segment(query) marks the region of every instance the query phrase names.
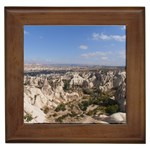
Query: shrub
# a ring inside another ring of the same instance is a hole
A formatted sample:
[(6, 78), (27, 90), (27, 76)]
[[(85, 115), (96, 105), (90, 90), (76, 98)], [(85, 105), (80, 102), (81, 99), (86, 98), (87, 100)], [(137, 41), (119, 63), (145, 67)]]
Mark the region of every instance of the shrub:
[(65, 105), (66, 104), (62, 103), (60, 104), (56, 107), (55, 111), (58, 111), (56, 112), (63, 110), (61, 111), (65, 111), (66, 110)]
[(86, 111), (87, 107), (90, 105), (89, 101), (82, 101), (82, 102), (78, 104), (79, 108), (83, 111)]
[(89, 95), (83, 95), (82, 99), (88, 99), (89, 97)]
[(66, 80), (65, 79), (64, 84), (63, 90), (65, 91), (69, 90), (70, 86), (69, 83), (70, 82)]
[(62, 118), (60, 117), (54, 120), (57, 122), (63, 123), (62, 122)]
[(92, 89), (84, 88), (83, 88), (83, 93), (86, 94), (90, 95), (94, 92), (93, 91)]
[(55, 113), (54, 112), (53, 117), (56, 117), (58, 115)]
[(45, 114), (47, 114), (49, 112), (49, 108), (46, 106), (42, 109)]
[(106, 113), (111, 114), (118, 112), (119, 107), (118, 106), (117, 104), (113, 105), (110, 105), (107, 107), (106, 108), (105, 112), (106, 110)]
[(107, 100), (103, 100), (103, 106), (113, 105), (117, 105), (117, 102), (115, 100), (109, 99), (105, 99)]
[(33, 118), (31, 114), (27, 113), (26, 114), (24, 117), (24, 119), (28, 122), (30, 122)]
[(54, 120), (57, 122), (63, 123), (61, 122), (63, 122), (63, 118), (64, 120), (67, 116), (68, 118), (68, 114), (61, 116)]

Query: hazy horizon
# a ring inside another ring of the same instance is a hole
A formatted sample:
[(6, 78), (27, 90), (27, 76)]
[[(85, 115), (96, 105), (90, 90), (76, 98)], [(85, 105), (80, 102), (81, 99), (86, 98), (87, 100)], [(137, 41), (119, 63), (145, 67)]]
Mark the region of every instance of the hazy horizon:
[(113, 25), (83, 26), (48, 26), (28, 25), (24, 25), (24, 64), (40, 64), (44, 65), (45, 64), (49, 65), (56, 64), (69, 64), (88, 65), (111, 66), (126, 66), (126, 27), (123, 25)]
[(24, 63), (24, 65), (44, 65), (42, 66), (46, 65), (44, 66), (53, 65), (58, 65), (59, 66), (60, 65), (65, 66), (66, 65), (70, 65), (83, 66), (104, 66), (108, 67), (106, 66), (110, 67), (108, 66), (117, 67), (126, 67), (126, 65), (105, 65), (91, 64), (86, 64), (72, 63)]

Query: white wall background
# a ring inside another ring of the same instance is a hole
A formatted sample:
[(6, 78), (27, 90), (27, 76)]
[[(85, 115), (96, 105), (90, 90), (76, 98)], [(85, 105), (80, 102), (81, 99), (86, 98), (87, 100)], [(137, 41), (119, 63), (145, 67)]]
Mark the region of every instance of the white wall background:
[[(71, 148), (78, 149), (106, 149), (104, 150), (110, 149), (108, 150), (117, 149), (134, 149), (139, 150), (143, 149), (146, 150), (150, 148), (150, 95), (150, 44), (150, 0), (0, 0), (0, 149), (36, 149), (40, 150), (43, 149), (62, 149), (73, 149)], [(69, 144), (37, 144), (5, 144), (5, 113), (4, 104), (5, 100), (4, 91), (4, 44), (4, 7), (6, 6), (69, 6), (82, 6), (86, 7), (87, 6), (118, 6), (145, 6), (146, 8), (146, 78), (146, 106), (147, 110), (146, 111), (147, 115), (146, 119), (147, 123), (146, 136), (146, 144), (123, 144), (125, 145), (119, 144), (91, 144), (87, 145), (83, 144), (73, 144), (75, 145)]]

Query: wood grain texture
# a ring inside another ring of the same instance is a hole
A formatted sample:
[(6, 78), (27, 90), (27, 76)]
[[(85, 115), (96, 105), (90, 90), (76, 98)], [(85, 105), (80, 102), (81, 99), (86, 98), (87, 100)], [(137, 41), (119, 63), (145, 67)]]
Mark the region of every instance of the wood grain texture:
[[(63, 8), (56, 7), (51, 8), (43, 7), (28, 8), (24, 7), (5, 7), (5, 64), (6, 104), (6, 142), (45, 142), (76, 143), (74, 142), (83, 143), (99, 143), (97, 142), (106, 143), (145, 143), (145, 19), (145, 8), (141, 7), (127, 8), (104, 7), (100, 8), (96, 7), (82, 8), (69, 7)], [(23, 66), (24, 62), (23, 37), (23, 25), (126, 25), (127, 27), (127, 77), (127, 124), (123, 125), (81, 124), (23, 124), (23, 74), (24, 70)]]

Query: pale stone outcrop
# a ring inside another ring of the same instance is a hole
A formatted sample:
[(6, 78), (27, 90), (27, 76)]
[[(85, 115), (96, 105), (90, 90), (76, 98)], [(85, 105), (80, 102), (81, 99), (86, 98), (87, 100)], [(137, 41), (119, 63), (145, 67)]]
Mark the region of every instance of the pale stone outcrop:
[(118, 123), (123, 124), (121, 123), (126, 123), (126, 113), (118, 112), (119, 113), (115, 113), (109, 116), (104, 118), (103, 121), (105, 121), (109, 123)]
[(24, 109), (25, 115), (29, 114), (27, 115), (31, 116), (32, 120), (28, 122), (26, 120), (25, 123), (45, 123), (46, 121), (46, 115), (42, 112), (44, 111), (42, 111), (37, 107), (33, 105), (32, 105), (27, 101), (25, 99), (24, 104)]
[[(56, 121), (56, 119), (61, 120), (61, 116), (63, 118), (63, 122), (88, 123), (103, 123), (107, 124), (112, 123), (126, 123), (126, 113), (122, 113), (126, 111), (126, 85), (125, 81), (126, 77), (126, 73), (123, 71), (105, 71), (107, 70), (101, 71), (89, 71), (73, 72), (69, 71), (64, 74), (58, 73), (36, 76), (24, 76), (24, 110), (25, 116), (30, 115), (32, 119), (28, 123), (43, 123), (50, 122), (50, 119), (54, 124)], [(78, 104), (84, 101), (88, 101), (91, 95), (94, 94), (95, 88), (100, 93), (98, 94), (105, 93), (107, 94), (112, 91), (115, 93), (109, 99), (113, 100), (119, 104), (119, 111), (122, 111), (111, 115), (105, 114), (100, 114), (104, 112), (96, 110), (99, 104), (91, 104), (87, 106), (86, 110), (82, 110)], [(60, 111), (56, 112), (55, 109), (61, 104), (65, 105), (64, 112), (60, 107)], [(92, 111), (95, 112), (90, 116), (88, 116)], [(40, 70), (40, 66), (38, 69)]]
[(120, 111), (125, 112), (126, 110), (126, 84), (124, 81), (118, 88), (115, 95), (115, 98), (118, 102), (120, 107)]
[(70, 84), (71, 86), (76, 85), (82, 85), (82, 84), (84, 80), (83, 78), (76, 73), (76, 75), (75, 73), (72, 79), (71, 78)]

